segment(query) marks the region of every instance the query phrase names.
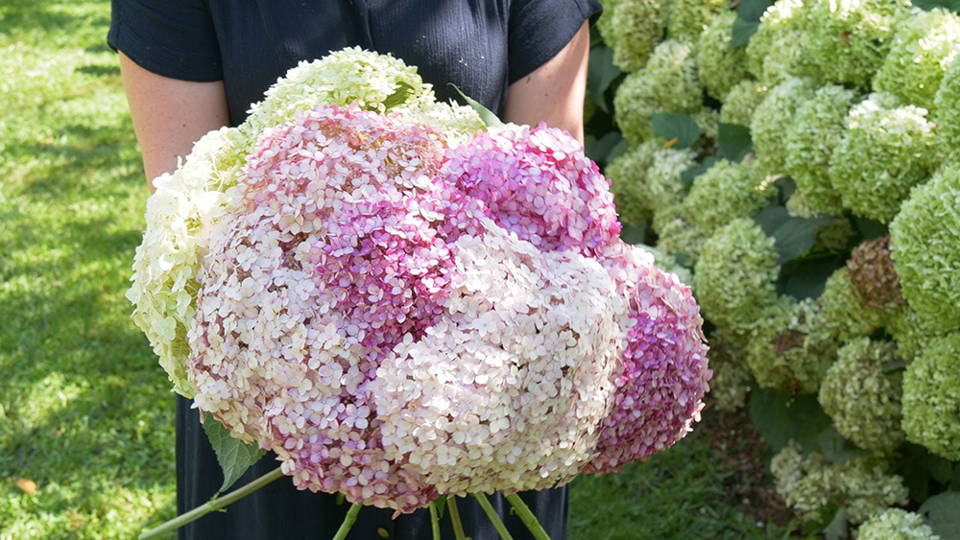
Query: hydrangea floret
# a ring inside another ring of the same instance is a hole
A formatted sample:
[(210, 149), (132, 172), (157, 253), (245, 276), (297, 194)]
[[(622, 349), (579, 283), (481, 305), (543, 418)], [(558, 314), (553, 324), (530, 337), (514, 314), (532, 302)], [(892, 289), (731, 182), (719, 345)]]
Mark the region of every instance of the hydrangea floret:
[(750, 126), (754, 111), (764, 99), (768, 90), (766, 86), (751, 79), (745, 79), (732, 86), (722, 101), (719, 122), (744, 126)]
[(605, 3), (605, 12), (600, 19), (604, 22), (599, 26), (606, 42), (613, 50), (613, 63), (626, 72), (636, 71), (644, 67), (651, 53), (663, 37), (665, 29), (666, 4), (665, 0), (618, 0), (615, 2)]
[(746, 363), (760, 386), (796, 391), (816, 392), (833, 358), (832, 354), (809, 347), (808, 340), (816, 314), (816, 303), (810, 299), (797, 301), (789, 297), (780, 297), (775, 305), (754, 323), (746, 349)]
[(928, 327), (943, 332), (960, 329), (960, 252), (957, 248), (960, 243), (960, 166), (946, 166), (938, 172), (932, 180), (914, 190), (890, 226), (891, 253), (903, 296), (911, 307), (923, 319)]
[(687, 196), (682, 203), (689, 221), (709, 234), (717, 228), (737, 218), (749, 217), (775, 200), (776, 190), (772, 183), (765, 182), (756, 160), (735, 163), (727, 160), (720, 160), (715, 163), (705, 172), (696, 177)]
[(868, 338), (863, 337), (852, 341), (839, 350), (837, 360), (829, 368), (819, 390), (819, 401), (825, 412), (833, 418), (834, 425), (839, 433), (862, 448), (888, 454), (905, 439), (900, 427), (901, 375), (895, 368), (899, 360), (896, 354), (896, 345), (891, 342), (872, 341)]
[(841, 214), (843, 209), (840, 197), (831, 184), (830, 176), (831, 158), (843, 135), (848, 112), (853, 103), (855, 95), (852, 91), (839, 86), (829, 85), (818, 89), (809, 100), (799, 106), (791, 124), (787, 126), (783, 140), (784, 152), (784, 170), (796, 183), (797, 189), (808, 206), (826, 214)]
[(832, 185), (840, 194), (845, 206), (858, 215), (886, 223), (896, 216), (902, 201), (907, 198), (912, 187), (928, 179), (938, 163), (937, 136), (935, 126), (928, 118), (927, 110), (911, 105), (897, 106), (893, 95), (875, 94), (852, 108), (848, 116), (846, 133), (833, 155), (830, 170)]
[(804, 6), (803, 0), (781, 0), (774, 3), (763, 14), (757, 31), (751, 38), (746, 48), (748, 69), (758, 80), (771, 89), (788, 77), (796, 73), (795, 66), (801, 54), (801, 44), (805, 38), (801, 30)]
[(695, 43), (714, 16), (728, 9), (725, 1), (721, 0), (670, 0), (668, 7), (668, 38)]
[(767, 311), (778, 302), (774, 286), (779, 272), (779, 256), (773, 241), (751, 218), (738, 218), (716, 231), (702, 247), (694, 272), (694, 286), (698, 293), (702, 308), (707, 317), (720, 327), (733, 330), (748, 329), (764, 319)]
[(857, 540), (940, 540), (940, 536), (936, 535), (921, 515), (898, 508), (889, 508), (866, 521), (857, 530)]
[(704, 87), (711, 96), (720, 99), (727, 95), (733, 86), (749, 75), (746, 67), (746, 54), (744, 48), (733, 48), (731, 44), (733, 33), (733, 25), (737, 17), (736, 13), (732, 11), (725, 11), (714, 16), (699, 37), (697, 44), (696, 57), (699, 77)]
[(785, 169), (786, 153), (783, 140), (785, 126), (793, 125), (795, 116), (799, 107), (813, 98), (815, 88), (809, 80), (790, 77), (778, 85), (770, 89), (763, 101), (755, 110), (750, 127), (753, 144), (764, 171), (768, 174), (782, 173)]
[(652, 211), (655, 206), (647, 195), (647, 172), (650, 168), (661, 145), (655, 141), (648, 141), (619, 156), (608, 164), (604, 172), (606, 177), (611, 180), (611, 188), (618, 214), (624, 223), (641, 224), (652, 216)]
[(902, 426), (908, 440), (927, 447), (932, 452), (953, 461), (960, 460), (960, 333), (955, 332), (945, 336), (929, 340), (906, 369), (903, 382), (903, 419)]
[(914, 11), (911, 16), (902, 18), (897, 24), (895, 33), (890, 46), (890, 51), (874, 78), (873, 83), (874, 90), (896, 95), (908, 103), (928, 109), (934, 106), (935, 96), (945, 73), (960, 51), (960, 15), (943, 8), (936, 8), (929, 11)]
[(956, 162), (957, 158), (955, 149), (960, 147), (960, 55), (950, 65), (946, 71), (935, 96), (934, 105), (934, 117), (937, 123), (940, 136), (940, 146), (944, 153), (944, 159)]

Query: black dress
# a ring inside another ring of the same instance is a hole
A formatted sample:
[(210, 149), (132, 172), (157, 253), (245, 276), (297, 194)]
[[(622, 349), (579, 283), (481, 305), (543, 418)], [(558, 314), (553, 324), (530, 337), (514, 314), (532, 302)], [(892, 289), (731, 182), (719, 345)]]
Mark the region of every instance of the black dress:
[[(596, 0), (112, 0), (112, 19), (107, 42), (146, 69), (163, 76), (190, 81), (224, 81), (232, 126), (243, 122), (249, 108), (276, 79), (301, 60), (319, 58), (333, 50), (353, 45), (391, 54), (416, 67), (425, 81), (433, 84), (439, 100), (454, 98), (451, 82), (492, 110), (502, 111), (508, 85), (540, 67), (567, 44), (585, 20), (601, 11)], [(336, 504), (335, 496), (296, 490), (290, 481), (283, 478), (230, 506), (226, 512), (213, 513), (180, 530), (180, 540), (253, 539), (327, 539), (333, 536), (349, 506)], [(222, 478), (216, 459), (189, 401), (178, 396), (176, 417), (178, 514), (204, 503), (219, 488)], [(353, 540), (388, 539), (414, 540), (431, 538), (428, 512), (423, 510), (391, 519), (392, 511), (363, 507), (349, 538)], [(566, 538), (567, 488), (521, 494), (554, 540)], [(466, 534), (474, 540), (495, 540), (499, 537), (473, 499), (457, 499)], [(491, 499), (516, 540), (532, 538), (499, 494)], [(279, 466), (274, 453), (269, 453), (239, 480), (239, 486)], [(448, 517), (441, 522), (444, 538), (454, 538)]]

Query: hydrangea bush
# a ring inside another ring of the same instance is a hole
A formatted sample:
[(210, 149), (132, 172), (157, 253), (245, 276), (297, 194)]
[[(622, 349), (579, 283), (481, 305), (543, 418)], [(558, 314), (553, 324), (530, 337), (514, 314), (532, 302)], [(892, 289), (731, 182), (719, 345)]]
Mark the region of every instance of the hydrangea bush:
[[(684, 41), (695, 54), (684, 66), (685, 82), (663, 70), (665, 63), (636, 67), (620, 87), (614, 102), (619, 126), (630, 146), (609, 168), (618, 212), (647, 232), (642, 239), (693, 272), (694, 289), (708, 323), (716, 371), (711, 403), (724, 411), (747, 405), (754, 423), (782, 456), (775, 461), (780, 493), (808, 526), (837, 528), (879, 516), (890, 506), (917, 505), (958, 484), (946, 473), (960, 470), (956, 430), (957, 367), (949, 359), (959, 354), (955, 337), (960, 330), (960, 176), (956, 149), (960, 143), (960, 15), (947, 3), (900, 0), (743, 0), (704, 19), (692, 14), (682, 25), (668, 8), (661, 53)], [(922, 530), (894, 512), (861, 530)], [(674, 95), (655, 97), (656, 81), (673, 80)], [(793, 459), (783, 448), (785, 433), (795, 438)], [(717, 129), (706, 129), (702, 117), (717, 114)], [(701, 85), (700, 102), (690, 101), (693, 83)], [(936, 534), (947, 517), (929, 522)], [(693, 37), (690, 28), (703, 24), (701, 33)]]

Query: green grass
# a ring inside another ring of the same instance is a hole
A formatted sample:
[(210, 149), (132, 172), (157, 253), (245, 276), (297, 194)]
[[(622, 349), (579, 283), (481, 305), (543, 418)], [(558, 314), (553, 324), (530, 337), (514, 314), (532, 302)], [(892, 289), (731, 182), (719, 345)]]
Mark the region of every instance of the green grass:
[[(0, 374), (0, 540), (39, 538), (131, 538), (145, 523), (174, 516), (174, 397), (144, 338), (129, 320), (130, 307), (124, 298), (132, 255), (143, 228), (142, 215), (147, 192), (119, 78), (117, 59), (104, 44), (110, 5), (104, 1), (4, 0), (0, 7)], [(571, 521), (573, 539), (703, 538), (761, 536), (724, 498), (705, 440), (694, 437), (667, 453), (618, 475), (581, 479), (573, 489)], [(37, 491), (32, 496), (16, 487), (19, 477), (36, 481)]]

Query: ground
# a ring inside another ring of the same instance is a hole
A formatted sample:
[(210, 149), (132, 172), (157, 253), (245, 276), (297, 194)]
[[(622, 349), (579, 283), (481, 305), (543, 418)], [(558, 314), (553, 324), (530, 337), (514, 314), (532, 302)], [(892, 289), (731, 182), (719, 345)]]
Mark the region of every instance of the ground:
[[(116, 55), (104, 44), (110, 5), (104, 1), (5, 0), (0, 7), (0, 322), (0, 382), (0, 540), (43, 538), (131, 538), (145, 525), (174, 515), (174, 397), (144, 338), (129, 319), (130, 306), (124, 298), (133, 252), (140, 239), (147, 191), (120, 83)], [(719, 435), (696, 433), (666, 453), (614, 475), (579, 479), (571, 489), (571, 539), (715, 538), (780, 537), (783, 529), (761, 523), (766, 514), (746, 516), (735, 493), (747, 481), (739, 464), (720, 459)], [(763, 475), (758, 452), (745, 454), (753, 475)]]

